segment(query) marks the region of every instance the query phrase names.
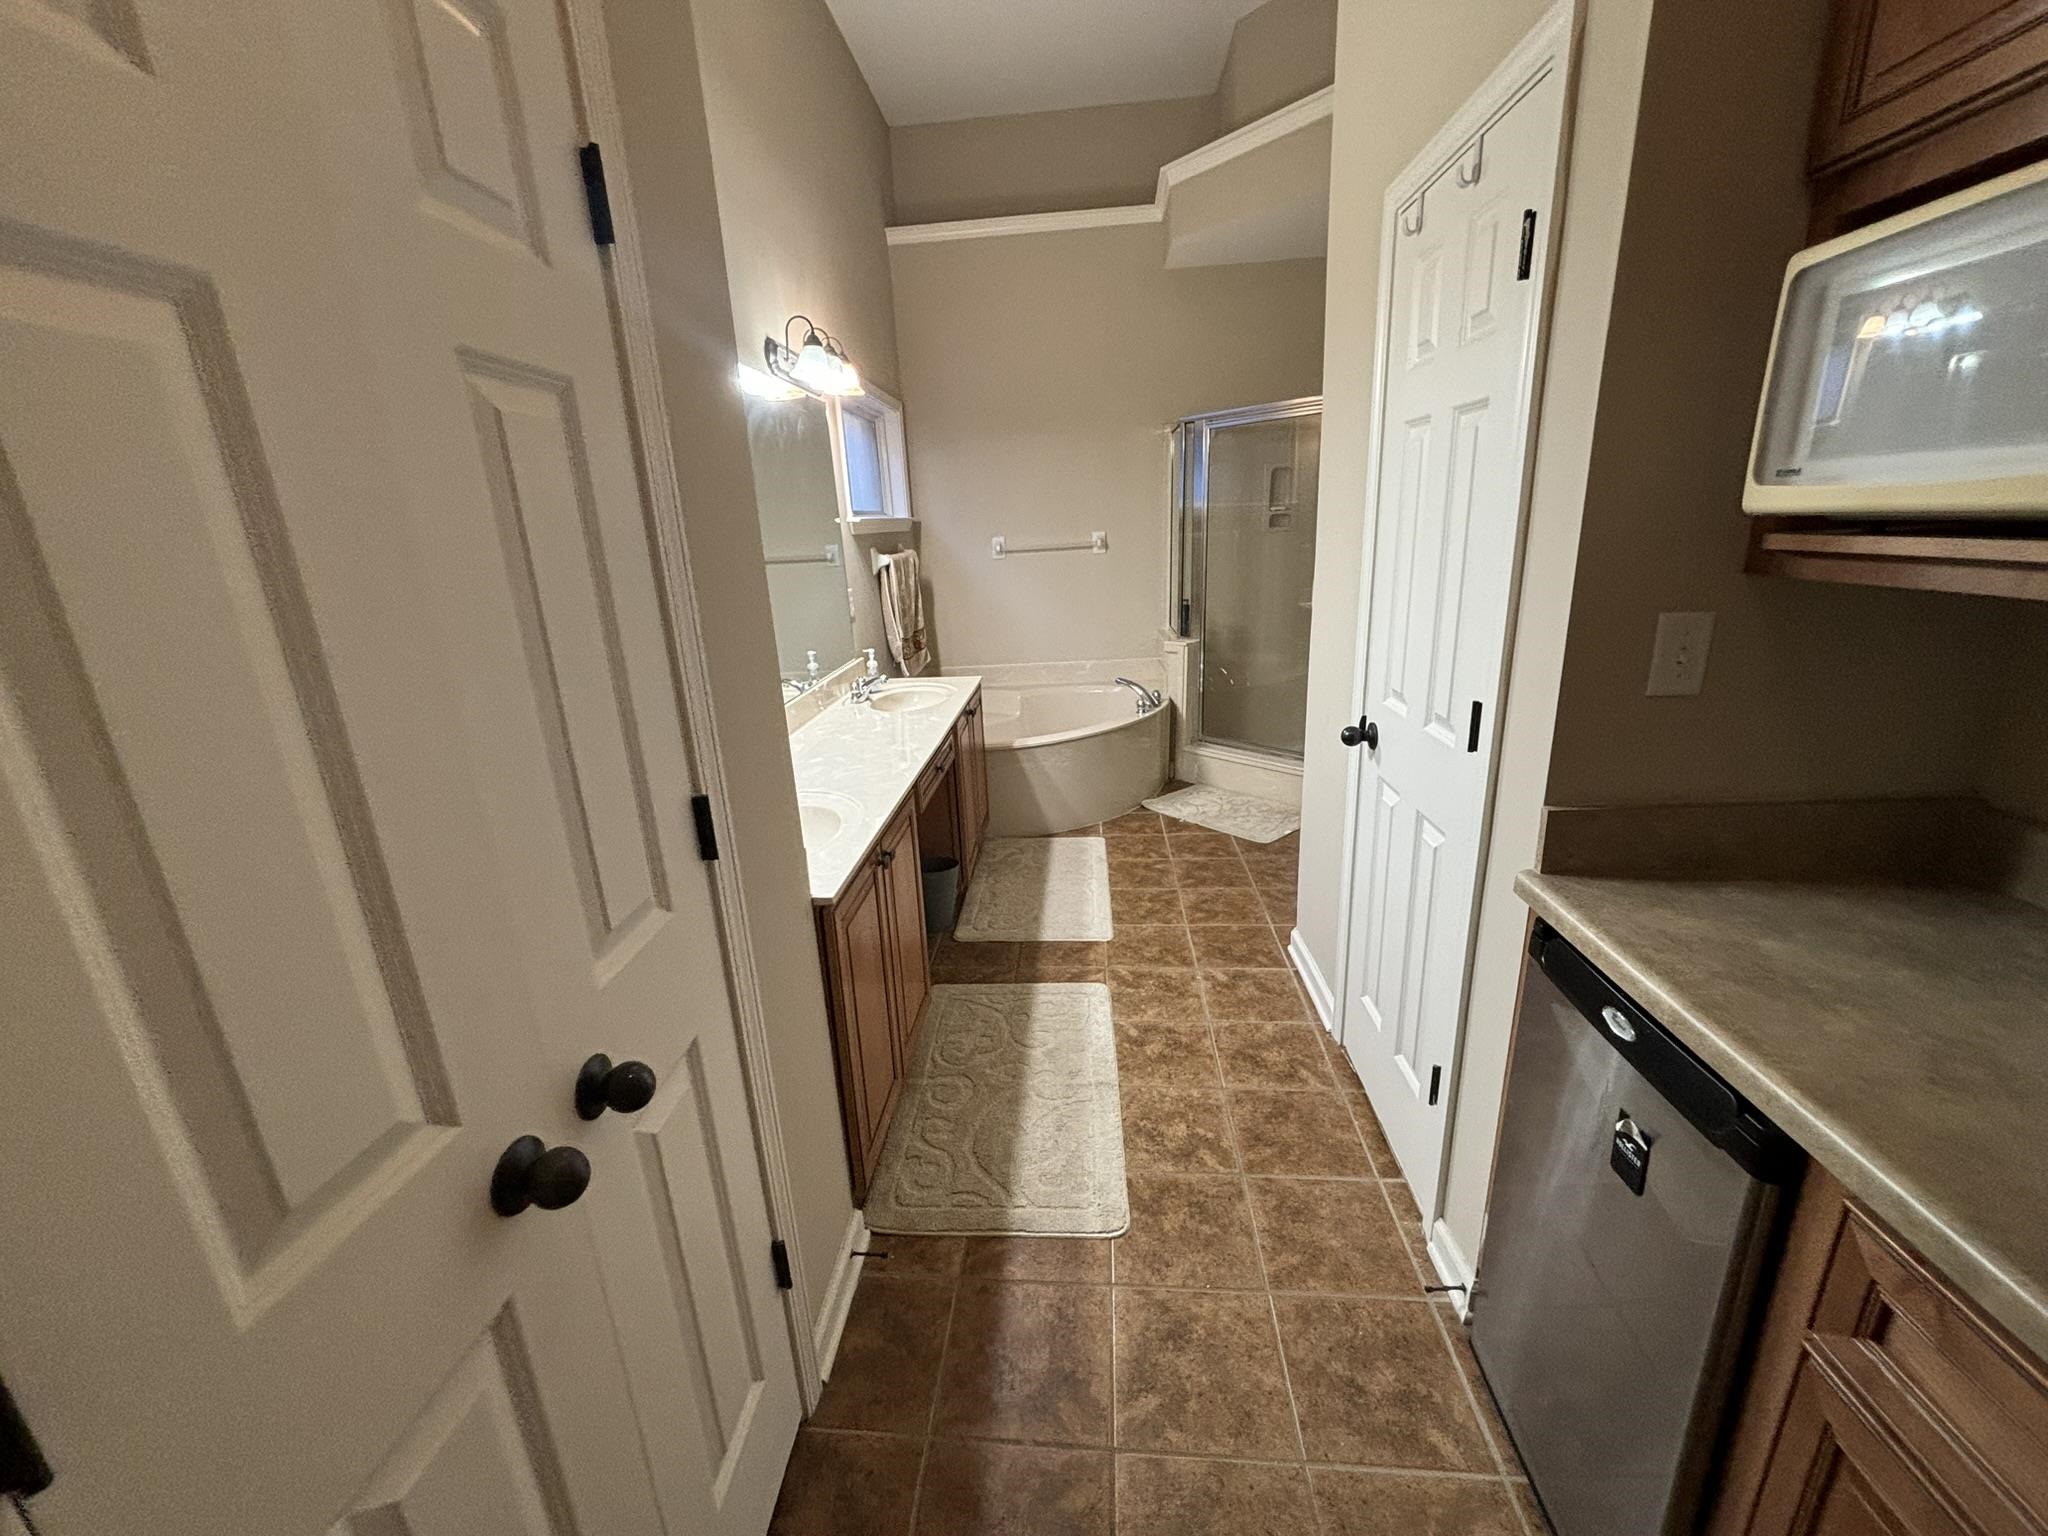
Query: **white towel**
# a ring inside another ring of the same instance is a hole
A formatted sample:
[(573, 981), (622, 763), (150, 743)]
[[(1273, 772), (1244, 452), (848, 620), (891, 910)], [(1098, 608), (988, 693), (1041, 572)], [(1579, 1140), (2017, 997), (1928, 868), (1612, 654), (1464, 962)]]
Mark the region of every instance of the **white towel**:
[(922, 601), (918, 557), (915, 551), (907, 550), (882, 556), (878, 577), (886, 639), (905, 676), (914, 676), (924, 670), (930, 659)]

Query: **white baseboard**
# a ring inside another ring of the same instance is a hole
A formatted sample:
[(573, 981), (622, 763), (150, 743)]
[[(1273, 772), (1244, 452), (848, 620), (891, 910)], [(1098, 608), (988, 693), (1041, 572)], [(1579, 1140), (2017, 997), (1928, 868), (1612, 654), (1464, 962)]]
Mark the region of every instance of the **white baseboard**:
[(814, 1325), (813, 1341), (821, 1380), (829, 1379), (863, 1263), (855, 1254), (868, 1246), (863, 1212), (854, 1210), (824, 1300)]
[(1447, 1293), (1462, 1321), (1469, 1314), (1474, 1270), (1445, 1222), (1439, 1218), (1432, 1225), (1427, 1246), (1429, 1255), (1441, 1284), (1454, 1288)]
[(1324, 1029), (1333, 1036), (1337, 1036), (1337, 1012), (1333, 991), (1321, 973), (1298, 928), (1291, 931), (1287, 948), (1289, 958), (1303, 982), (1311, 1002)]

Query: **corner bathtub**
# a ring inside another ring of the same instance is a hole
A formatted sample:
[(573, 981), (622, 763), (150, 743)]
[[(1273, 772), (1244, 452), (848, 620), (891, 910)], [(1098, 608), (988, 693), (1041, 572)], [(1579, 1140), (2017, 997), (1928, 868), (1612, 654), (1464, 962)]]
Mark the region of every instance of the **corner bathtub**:
[(1101, 683), (1063, 682), (995, 684), (983, 683), (983, 720), (987, 745), (991, 834), (998, 836), (1047, 835), (1097, 823), (1131, 810), (1166, 783), (1170, 749), (1170, 705), (1139, 716), (1136, 695), (1129, 689)]

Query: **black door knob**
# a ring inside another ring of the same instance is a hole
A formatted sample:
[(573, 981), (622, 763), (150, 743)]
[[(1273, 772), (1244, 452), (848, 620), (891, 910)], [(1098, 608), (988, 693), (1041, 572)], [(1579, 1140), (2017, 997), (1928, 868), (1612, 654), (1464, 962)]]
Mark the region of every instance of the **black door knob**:
[(643, 1062), (631, 1060), (616, 1064), (606, 1055), (599, 1053), (588, 1058), (579, 1071), (575, 1086), (575, 1104), (581, 1119), (594, 1120), (608, 1109), (623, 1113), (634, 1113), (646, 1107), (657, 1089), (657, 1077), (652, 1068)]
[(537, 1135), (517, 1137), (502, 1153), (494, 1169), (490, 1187), (490, 1202), (495, 1213), (509, 1218), (532, 1206), (548, 1210), (562, 1209), (580, 1199), (591, 1179), (591, 1164), (580, 1150), (567, 1146), (548, 1148)]
[(1362, 716), (1357, 726), (1346, 726), (1340, 732), (1340, 740), (1346, 747), (1356, 747), (1362, 744), (1370, 751), (1376, 750), (1379, 742), (1379, 733), (1377, 724)]

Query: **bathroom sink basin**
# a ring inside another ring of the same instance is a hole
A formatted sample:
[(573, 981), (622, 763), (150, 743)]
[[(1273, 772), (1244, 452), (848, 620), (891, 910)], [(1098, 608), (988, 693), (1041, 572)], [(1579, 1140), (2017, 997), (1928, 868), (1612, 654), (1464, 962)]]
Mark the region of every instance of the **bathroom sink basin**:
[(884, 686), (883, 690), (868, 702), (870, 708), (886, 713), (913, 713), (931, 709), (949, 702), (953, 696), (953, 690), (937, 684), (898, 683)]
[(860, 815), (860, 803), (850, 797), (826, 792), (812, 791), (799, 793), (799, 809), (802, 838), (807, 848), (815, 849), (827, 846), (847, 830)]

